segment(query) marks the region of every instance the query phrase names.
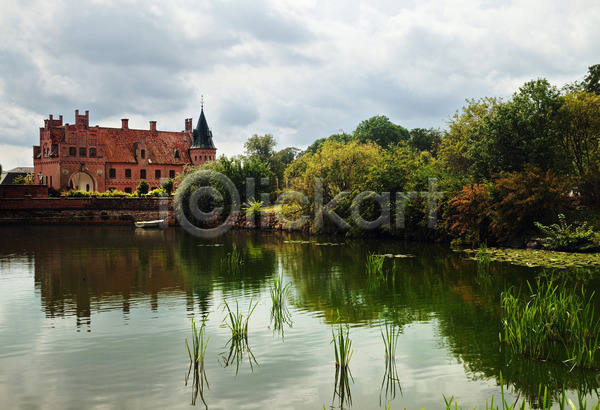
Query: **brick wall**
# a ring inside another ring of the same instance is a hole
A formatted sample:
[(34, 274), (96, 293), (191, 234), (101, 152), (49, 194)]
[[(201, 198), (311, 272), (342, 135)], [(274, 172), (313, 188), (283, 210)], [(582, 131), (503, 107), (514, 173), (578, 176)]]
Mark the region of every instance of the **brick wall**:
[(132, 225), (134, 221), (163, 219), (167, 213), (169, 225), (177, 224), (172, 209), (172, 198), (68, 198), (62, 197), (60, 198), (48, 198), (4, 199), (0, 200), (0, 224), (41, 223), (123, 224), (128, 224)]

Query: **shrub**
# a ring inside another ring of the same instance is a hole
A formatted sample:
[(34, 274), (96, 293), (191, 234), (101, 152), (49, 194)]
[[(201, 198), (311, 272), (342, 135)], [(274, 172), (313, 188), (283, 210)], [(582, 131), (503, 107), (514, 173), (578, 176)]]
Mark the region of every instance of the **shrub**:
[(473, 183), (465, 185), (459, 193), (449, 201), (449, 206), (447, 224), (449, 232), (456, 237), (458, 241), (468, 245), (475, 246), (485, 242), (489, 233), (489, 225), (491, 221), (491, 207), (492, 203), (489, 191), (490, 187), (486, 184), (478, 184)]
[(169, 197), (173, 191), (174, 187), (174, 182), (173, 180), (169, 178), (162, 182), (161, 186), (166, 192)]
[(546, 226), (536, 221), (534, 223), (540, 230), (546, 236), (544, 246), (550, 250), (563, 251), (570, 251), (579, 252), (592, 250), (598, 246), (594, 241), (595, 233), (592, 228), (588, 228), (586, 222), (575, 227), (571, 224), (567, 224), (565, 214), (558, 214), (559, 223), (555, 223), (549, 226)]
[(493, 205), (492, 210), (493, 216), (490, 226), (492, 234), (500, 241), (508, 241), (518, 239), (524, 239), (525, 235), (534, 233), (534, 221), (548, 222), (553, 219), (555, 215), (565, 210), (567, 206), (567, 195), (568, 189), (566, 183), (558, 178), (552, 170), (543, 171), (536, 167), (528, 166), (524, 171), (501, 174), (494, 176), (492, 195)]
[(148, 196), (159, 197), (163, 197), (168, 195), (166, 190), (162, 187), (158, 187), (147, 193)]
[(147, 194), (149, 190), (150, 187), (148, 183), (145, 179), (141, 179), (136, 189), (136, 192), (141, 195), (143, 194)]

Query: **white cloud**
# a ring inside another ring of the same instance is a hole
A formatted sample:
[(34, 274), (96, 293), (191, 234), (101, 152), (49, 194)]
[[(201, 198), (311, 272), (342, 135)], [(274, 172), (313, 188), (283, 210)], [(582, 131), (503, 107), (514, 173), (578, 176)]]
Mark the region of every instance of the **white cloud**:
[[(397, 1), (389, 0), (300, 1), (292, 3), (262, 0), (251, 3), (235, 0), (218, 2), (114, 0), (97, 1), (83, 5), (72, 0), (49, 2), (8, 0), (0, 17), (0, 63), (0, 145), (21, 145), (30, 150), (48, 112), (70, 118), (75, 109), (89, 110), (92, 122), (101, 126), (124, 117), (139, 119), (145, 129), (148, 120), (159, 120), (159, 129), (182, 129), (183, 118), (199, 116), (200, 95), (205, 94), (205, 111), (220, 153), (234, 154), (243, 152), (243, 142), (253, 134), (271, 133), (279, 140), (279, 149), (291, 145), (303, 147), (318, 138), (343, 130), (350, 133), (360, 121), (380, 113), (408, 128), (438, 126), (468, 99), (486, 96), (509, 96), (528, 80), (544, 76), (557, 86), (583, 77), (589, 66), (600, 62), (600, 7), (593, 0), (574, 2), (516, 0), (512, 1), (462, 0)], [(8, 161), (0, 152), (0, 163)]]

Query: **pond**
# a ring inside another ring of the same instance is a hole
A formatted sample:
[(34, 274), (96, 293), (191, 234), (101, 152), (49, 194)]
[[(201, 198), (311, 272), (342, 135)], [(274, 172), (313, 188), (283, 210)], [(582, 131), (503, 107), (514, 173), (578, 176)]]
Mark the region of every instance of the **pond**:
[[(524, 399), (535, 402), (541, 383), (555, 399), (564, 386), (575, 402), (578, 389), (595, 402), (600, 383), (597, 371), (570, 370), (565, 365), (531, 361), (515, 355), (499, 342), (501, 292), (511, 286), (526, 288), (526, 282), (542, 272), (542, 268), (527, 268), (494, 261), (488, 274), (477, 270), (477, 263), (443, 245), (412, 243), (388, 240), (298, 236), (282, 232), (234, 231), (210, 240), (197, 238), (178, 228), (143, 230), (125, 227), (20, 226), (0, 228), (0, 408), (188, 408), (192, 406), (215, 409), (252, 408), (260, 409), (387, 408), (440, 408), (451, 395), (462, 406), (483, 406), (494, 395), (496, 403), (503, 389), (508, 403)], [(205, 364), (195, 380), (185, 345), (186, 337), (191, 344), (191, 318), (200, 323), (205, 316), (208, 341)], [(332, 333), (339, 323), (347, 324), (354, 352), (347, 371), (336, 371)], [(234, 346), (226, 322), (226, 304), (247, 316), (249, 304), (257, 304), (250, 317), (247, 342)], [(275, 274), (291, 285), (283, 317), (274, 315), (270, 291)], [(387, 280), (372, 280), (364, 270), (369, 253), (391, 254), (383, 266), (389, 273)], [(394, 362), (387, 361), (381, 331), (385, 322), (394, 324), (400, 332)], [(578, 276), (589, 290), (600, 289), (597, 272), (586, 270)], [(227, 268), (221, 262), (235, 248), (244, 262), (238, 269)]]

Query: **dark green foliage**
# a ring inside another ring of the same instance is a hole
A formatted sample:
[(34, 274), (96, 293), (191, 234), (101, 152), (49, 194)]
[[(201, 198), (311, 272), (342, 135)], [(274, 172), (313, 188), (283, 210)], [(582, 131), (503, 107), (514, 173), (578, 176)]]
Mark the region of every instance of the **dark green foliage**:
[(168, 195), (170, 196), (174, 188), (174, 182), (173, 180), (169, 178), (162, 182), (161, 186), (167, 194)]
[(419, 151), (426, 151), (430, 152), (433, 156), (437, 156), (437, 152), (442, 140), (442, 132), (438, 129), (432, 129), (434, 128), (427, 129), (419, 128), (415, 128), (410, 131), (410, 138), (407, 144), (412, 148)]
[(544, 247), (551, 250), (561, 251), (582, 252), (589, 251), (598, 247), (594, 240), (596, 234), (592, 228), (587, 227), (586, 221), (576, 227), (571, 224), (567, 224), (565, 214), (558, 214), (559, 223), (555, 223), (549, 226), (546, 226), (536, 221), (535, 226), (539, 228), (542, 233), (546, 235), (545, 240)]
[(141, 195), (144, 195), (148, 193), (150, 187), (148, 182), (145, 179), (141, 179), (136, 189), (136, 192)]
[(537, 278), (535, 289), (528, 283), (531, 296), (524, 298), (512, 288), (505, 292), (502, 297), (504, 340), (518, 354), (537, 360), (551, 360), (565, 363), (571, 367), (599, 368), (600, 363), (600, 322), (595, 316), (595, 310), (592, 302), (593, 294), (587, 297), (583, 286), (579, 290), (564, 283), (556, 284), (552, 278), (548, 279)]
[(353, 134), (354, 139), (362, 143), (372, 142), (384, 148), (402, 141), (408, 141), (410, 138), (410, 133), (404, 127), (395, 124), (390, 121), (389, 118), (383, 115), (378, 115), (363, 121), (358, 125)]

